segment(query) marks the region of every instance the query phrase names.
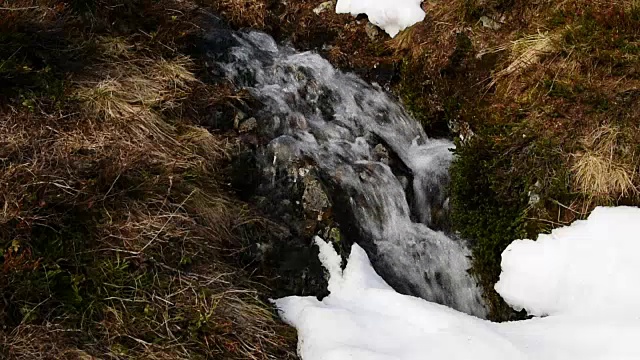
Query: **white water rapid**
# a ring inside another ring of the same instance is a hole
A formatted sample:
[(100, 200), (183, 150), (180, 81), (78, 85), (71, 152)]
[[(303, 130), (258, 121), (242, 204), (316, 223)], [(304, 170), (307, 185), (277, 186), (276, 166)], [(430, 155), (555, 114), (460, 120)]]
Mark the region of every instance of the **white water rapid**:
[[(217, 64), (221, 73), (238, 86), (246, 89), (264, 105), (257, 116), (260, 134), (272, 139), (266, 148), (269, 166), (285, 168), (295, 162), (313, 163), (334, 193), (331, 197), (343, 218), (336, 218), (351, 227), (350, 234), (357, 234), (357, 241), (366, 249), (376, 269), (397, 291), (440, 303), (479, 317), (487, 315), (478, 287), (467, 271), (470, 266), (469, 252), (464, 243), (431, 228), (436, 212), (446, 212), (447, 202), (448, 169), (451, 162), (453, 145), (449, 140), (429, 139), (419, 124), (391, 97), (378, 86), (369, 84), (353, 75), (338, 71), (319, 55), (311, 52), (297, 52), (289, 46), (280, 46), (268, 35), (258, 32), (237, 32), (226, 30), (212, 33), (208, 40), (211, 44), (211, 56)], [(383, 145), (393, 156), (394, 164), (381, 160), (374, 149)]]

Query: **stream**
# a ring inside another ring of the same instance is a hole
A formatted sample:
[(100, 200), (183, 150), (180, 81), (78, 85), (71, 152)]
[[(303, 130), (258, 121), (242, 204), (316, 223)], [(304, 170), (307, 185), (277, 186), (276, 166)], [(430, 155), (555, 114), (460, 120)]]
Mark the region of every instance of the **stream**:
[(320, 176), (324, 187), (328, 189), (335, 216), (345, 234), (364, 248), (378, 273), (398, 292), (421, 297), (479, 317), (486, 317), (486, 311), (479, 288), (467, 271), (470, 267), (470, 252), (465, 242), (446, 231), (448, 172), (453, 156), (453, 143), (448, 140), (429, 138), (422, 128), (395, 99), (378, 86), (370, 84), (351, 74), (341, 72), (320, 56), (312, 52), (299, 52), (288, 46), (279, 45), (268, 35), (260, 32), (217, 29), (208, 35), (208, 55), (217, 66), (217, 73), (247, 91), (263, 104), (255, 115), (260, 135), (269, 141), (259, 150), (260, 166), (267, 180), (271, 174), (274, 187), (276, 173), (298, 168), (298, 164), (310, 164)]

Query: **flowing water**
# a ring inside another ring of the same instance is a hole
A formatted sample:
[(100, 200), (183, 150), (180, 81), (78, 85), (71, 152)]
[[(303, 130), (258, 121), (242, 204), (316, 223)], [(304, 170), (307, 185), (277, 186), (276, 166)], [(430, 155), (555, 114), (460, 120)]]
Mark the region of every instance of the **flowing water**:
[[(377, 271), (398, 291), (418, 296), (481, 317), (486, 315), (479, 289), (467, 272), (469, 252), (464, 243), (430, 228), (437, 213), (447, 212), (446, 190), (453, 145), (449, 140), (429, 139), (419, 124), (393, 99), (378, 86), (369, 84), (353, 75), (340, 72), (317, 54), (310, 52), (297, 52), (290, 47), (280, 46), (268, 35), (258, 32), (237, 32), (221, 30), (210, 33), (210, 56), (215, 60), (219, 73), (247, 90), (264, 105), (257, 116), (261, 133), (272, 139), (266, 148), (265, 169), (285, 169), (299, 162), (312, 163), (333, 192), (334, 206), (344, 218), (337, 221), (348, 223), (357, 232), (358, 241), (368, 252)], [(391, 154), (390, 159), (379, 156), (381, 147)]]

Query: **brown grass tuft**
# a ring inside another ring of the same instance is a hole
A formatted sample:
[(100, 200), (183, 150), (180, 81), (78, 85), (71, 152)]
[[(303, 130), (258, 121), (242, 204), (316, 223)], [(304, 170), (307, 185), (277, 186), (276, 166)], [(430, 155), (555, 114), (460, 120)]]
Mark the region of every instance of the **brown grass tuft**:
[(194, 65), (187, 57), (181, 56), (171, 60), (161, 59), (157, 60), (146, 58), (120, 63), (116, 63), (98, 67), (95, 71), (102, 74), (107, 74), (107, 78), (98, 82), (83, 82), (77, 91), (78, 98), (88, 103), (88, 107), (98, 115), (105, 117), (109, 120), (121, 121), (133, 117), (152, 117), (151, 112), (155, 110), (162, 110), (174, 107), (175, 103), (184, 99), (190, 87), (196, 80), (190, 69)]
[(534, 35), (530, 35), (516, 40), (504, 45), (482, 51), (479, 56), (494, 52), (506, 51), (510, 52), (508, 63), (506, 67), (496, 72), (488, 86), (489, 88), (501, 81), (512, 76), (516, 76), (536, 64), (539, 64), (543, 57), (550, 55), (558, 50), (557, 42), (558, 36), (546, 33), (539, 33)]
[[(263, 0), (222, 0), (213, 3), (212, 5), (217, 8), (224, 17), (237, 27), (249, 27), (257, 29), (265, 28), (267, 15), (267, 2)], [(209, 0), (201, 0), (206, 2)]]
[(420, 38), (418, 34), (418, 30), (416, 26), (413, 26), (402, 31), (390, 40), (386, 41), (386, 46), (397, 54), (406, 54), (411, 59), (417, 59), (427, 51), (427, 48), (420, 43)]
[(637, 164), (633, 161), (635, 153), (628, 154), (625, 150), (620, 148), (618, 138), (620, 134), (618, 129), (605, 125), (595, 130), (582, 140), (585, 151), (574, 156), (574, 162), (571, 168), (577, 189), (594, 198), (615, 200), (625, 197), (637, 195), (639, 190), (634, 182), (637, 175)]
[(96, 359), (83, 351), (73, 347), (70, 340), (79, 335), (76, 331), (70, 330), (54, 324), (49, 324), (45, 325), (20, 325), (16, 327), (9, 333), (2, 334), (2, 343), (7, 349), (7, 354), (9, 358), (17, 360), (38, 360), (51, 359), (74, 360), (91, 360)]

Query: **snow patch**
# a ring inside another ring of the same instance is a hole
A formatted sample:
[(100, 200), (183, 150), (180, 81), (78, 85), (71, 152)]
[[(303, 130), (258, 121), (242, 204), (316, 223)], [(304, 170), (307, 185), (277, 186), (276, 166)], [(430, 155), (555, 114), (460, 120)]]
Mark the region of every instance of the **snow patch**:
[(371, 22), (384, 30), (393, 38), (397, 33), (414, 24), (423, 20), (426, 14), (421, 7), (421, 0), (397, 0), (393, 1), (387, 0), (338, 0), (336, 6), (336, 14), (349, 13), (355, 16), (362, 14), (366, 14)]
[(640, 208), (597, 208), (588, 219), (539, 237), (538, 242), (517, 239), (503, 254), (503, 272), (496, 288), (511, 305), (547, 317), (508, 323), (492, 323), (425, 300), (396, 293), (374, 271), (365, 253), (358, 245), (354, 245), (345, 269), (341, 270), (341, 259), (330, 244), (316, 237), (316, 242), (321, 249), (320, 257), (329, 273), (330, 295), (320, 301), (313, 297), (290, 297), (274, 300), (282, 318), (297, 329), (299, 334), (299, 354), (303, 360), (525, 360), (611, 360), (640, 359), (640, 314), (635, 308), (640, 298), (640, 290), (635, 281), (640, 273), (640, 262), (636, 259), (640, 249)]
[(537, 241), (527, 240), (515, 240), (502, 254), (502, 274), (495, 288), (510, 305), (517, 309), (525, 308), (530, 315), (540, 316), (562, 314), (588, 315), (593, 313), (608, 314), (621, 312), (629, 316), (640, 316), (640, 288), (636, 287), (640, 273), (640, 209), (629, 207), (617, 207), (613, 208), (596, 208), (586, 220), (574, 222), (571, 226), (555, 229), (549, 234), (540, 234)]

